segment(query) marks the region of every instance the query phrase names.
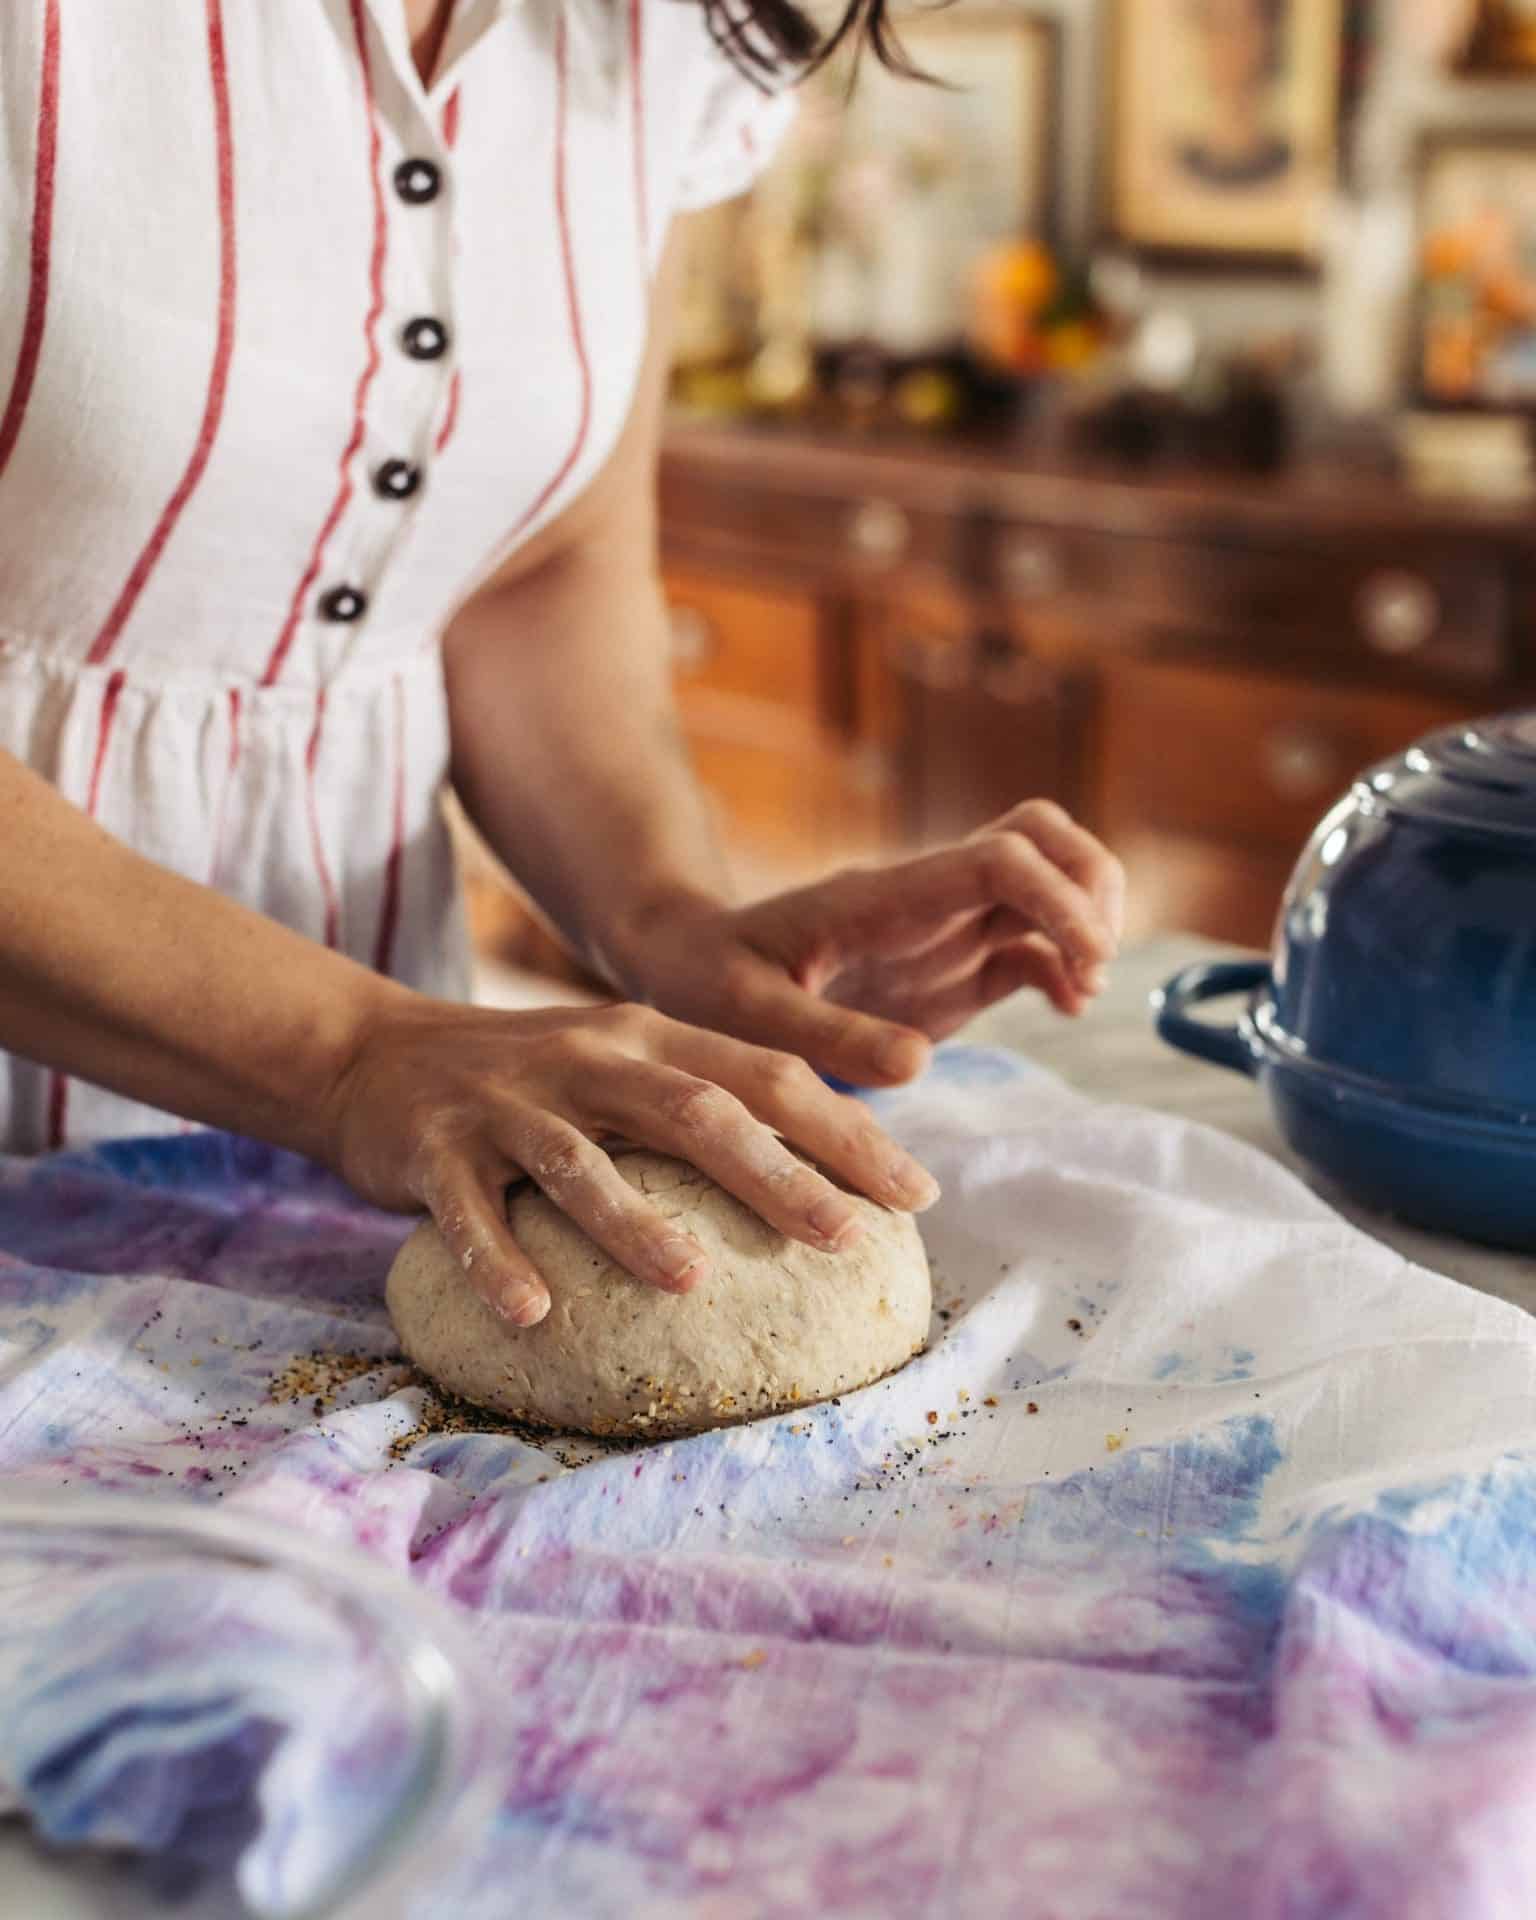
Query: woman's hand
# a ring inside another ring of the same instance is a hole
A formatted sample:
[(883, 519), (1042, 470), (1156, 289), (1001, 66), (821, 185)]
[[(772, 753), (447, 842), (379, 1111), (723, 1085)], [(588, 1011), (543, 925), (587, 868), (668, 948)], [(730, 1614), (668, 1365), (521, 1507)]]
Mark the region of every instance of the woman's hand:
[(902, 1082), (922, 1070), (930, 1042), (944, 1038), (991, 1004), (1027, 985), (1039, 988), (1063, 1014), (1078, 1015), (1103, 986), (1123, 928), (1124, 873), (1116, 858), (1054, 803), (1033, 800), (958, 845), (876, 869), (850, 871), (741, 910), (675, 898), (653, 908), (625, 937), (615, 963), (626, 991), (680, 1018), (802, 1056), (815, 1068), (861, 1086)]
[(649, 1009), (631, 1005), (512, 1014), (457, 1007), (402, 995), (377, 1011), (333, 1095), (329, 1126), (331, 1164), (364, 1196), (389, 1208), (428, 1207), (471, 1282), (502, 1316), (522, 1326), (538, 1322), (550, 1309), (548, 1290), (508, 1227), (505, 1196), (508, 1185), (527, 1175), (625, 1269), (649, 1285), (684, 1293), (708, 1272), (703, 1248), (627, 1186), (598, 1142), (616, 1139), (675, 1155), (698, 1167), (788, 1235), (822, 1249), (844, 1248), (861, 1230), (849, 1197), (790, 1150), (789, 1141), (880, 1204), (918, 1211), (938, 1197), (935, 1182), (854, 1100), (830, 1091), (801, 1059), (686, 1026)]

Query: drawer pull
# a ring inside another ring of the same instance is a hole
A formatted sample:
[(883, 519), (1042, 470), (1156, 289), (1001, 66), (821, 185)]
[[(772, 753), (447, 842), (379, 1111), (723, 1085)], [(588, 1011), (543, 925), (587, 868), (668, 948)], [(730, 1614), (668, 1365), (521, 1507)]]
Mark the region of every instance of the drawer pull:
[(1342, 787), (1347, 776), (1342, 758), (1330, 742), (1319, 734), (1297, 730), (1275, 732), (1266, 737), (1261, 747), (1261, 764), (1270, 788), (1283, 798), (1292, 801), (1313, 801), (1333, 793)]
[(854, 550), (864, 559), (885, 565), (893, 565), (903, 558), (911, 542), (911, 522), (906, 512), (894, 502), (872, 498), (860, 504), (854, 512), (849, 528), (849, 541)]
[(856, 793), (865, 797), (881, 795), (889, 791), (894, 783), (894, 756), (888, 748), (875, 743), (868, 743), (851, 751), (847, 764), (847, 775), (850, 787)]
[(898, 677), (930, 690), (950, 692), (970, 685), (974, 666), (970, 649), (959, 641), (930, 638), (909, 632), (897, 632), (885, 648), (887, 664)]
[(1357, 595), (1357, 618), (1369, 647), (1387, 657), (1402, 657), (1419, 651), (1432, 639), (1441, 625), (1442, 611), (1439, 595), (1423, 577), (1406, 571), (1383, 570), (1367, 577)]
[(675, 668), (683, 672), (701, 671), (718, 651), (718, 638), (713, 624), (697, 609), (685, 606), (675, 606), (670, 609), (671, 658)]
[(1005, 585), (1009, 592), (1024, 599), (1039, 600), (1050, 597), (1060, 590), (1064, 573), (1056, 549), (1047, 541), (1038, 537), (1022, 536), (1010, 540), (1004, 547), (1001, 564)]

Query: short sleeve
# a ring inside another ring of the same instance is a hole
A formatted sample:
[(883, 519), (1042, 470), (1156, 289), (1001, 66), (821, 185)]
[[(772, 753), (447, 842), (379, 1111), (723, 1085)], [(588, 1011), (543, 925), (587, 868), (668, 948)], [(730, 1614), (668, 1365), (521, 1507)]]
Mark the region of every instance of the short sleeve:
[(750, 189), (774, 157), (796, 115), (796, 97), (790, 86), (768, 93), (725, 64), (721, 55), (723, 69), (708, 89), (682, 173), (675, 205), (680, 212), (694, 211), (736, 197)]

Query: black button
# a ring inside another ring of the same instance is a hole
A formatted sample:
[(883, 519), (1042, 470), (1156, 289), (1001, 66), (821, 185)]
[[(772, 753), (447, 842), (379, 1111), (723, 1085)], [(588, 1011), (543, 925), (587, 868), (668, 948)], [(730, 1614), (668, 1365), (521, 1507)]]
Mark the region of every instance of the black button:
[(319, 600), (319, 610), (322, 617), (328, 621), (338, 623), (352, 623), (361, 618), (367, 607), (367, 599), (360, 589), (346, 585), (341, 585), (328, 590)]
[(416, 317), (407, 323), (401, 332), (401, 343), (405, 352), (414, 359), (426, 361), (436, 360), (447, 352), (450, 337), (446, 328), (437, 318)]
[(416, 157), (404, 160), (397, 165), (393, 177), (396, 190), (400, 198), (410, 204), (425, 204), (435, 199), (441, 190), (442, 178), (440, 168), (429, 159)]
[(420, 467), (401, 458), (392, 458), (385, 461), (374, 471), (373, 482), (375, 493), (384, 498), (399, 501), (405, 501), (419, 489), (422, 476)]

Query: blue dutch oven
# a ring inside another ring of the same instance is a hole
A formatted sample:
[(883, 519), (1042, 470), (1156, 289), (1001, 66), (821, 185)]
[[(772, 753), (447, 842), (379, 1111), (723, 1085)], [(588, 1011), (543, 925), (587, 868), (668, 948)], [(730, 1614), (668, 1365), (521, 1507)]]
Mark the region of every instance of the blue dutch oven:
[[(1259, 1079), (1267, 1092), (1278, 1126), (1295, 1152), (1363, 1203), (1429, 1229), (1536, 1254), (1536, 711), (1439, 732), (1362, 776), (1313, 834), (1284, 895), (1271, 960), (1195, 967), (1174, 978), (1156, 999), (1157, 1030), (1175, 1048)], [(1214, 1026), (1190, 1017), (1197, 1004), (1237, 994), (1247, 1003), (1236, 1025)]]

